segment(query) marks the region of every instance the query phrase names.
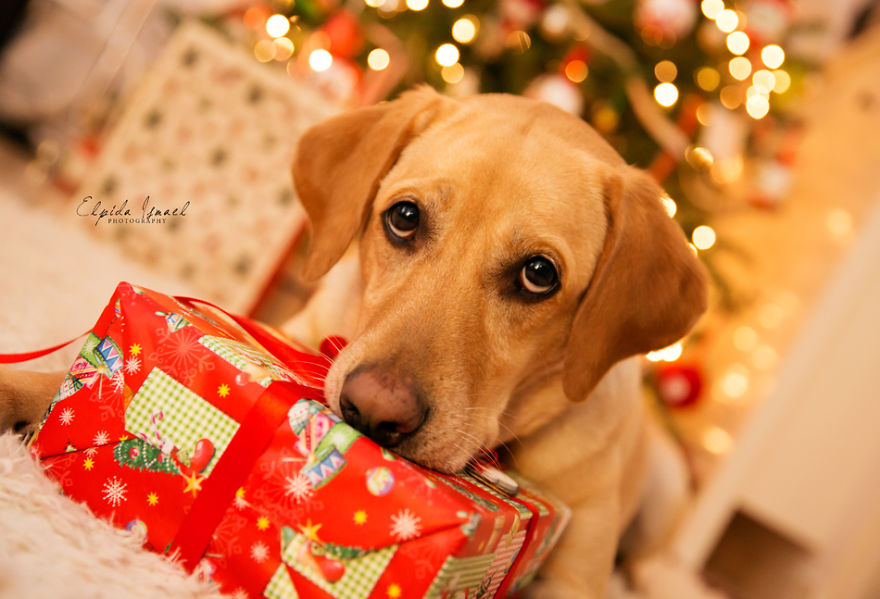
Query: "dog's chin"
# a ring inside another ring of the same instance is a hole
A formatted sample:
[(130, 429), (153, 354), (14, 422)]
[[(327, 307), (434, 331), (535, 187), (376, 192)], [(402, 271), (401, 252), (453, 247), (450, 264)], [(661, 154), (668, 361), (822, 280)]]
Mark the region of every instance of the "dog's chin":
[(471, 451), (460, 446), (456, 446), (454, 442), (438, 443), (425, 443), (419, 440), (419, 434), (391, 449), (399, 455), (422, 466), (441, 472), (450, 474), (462, 470), (466, 464), (474, 458), (478, 452), (478, 447)]

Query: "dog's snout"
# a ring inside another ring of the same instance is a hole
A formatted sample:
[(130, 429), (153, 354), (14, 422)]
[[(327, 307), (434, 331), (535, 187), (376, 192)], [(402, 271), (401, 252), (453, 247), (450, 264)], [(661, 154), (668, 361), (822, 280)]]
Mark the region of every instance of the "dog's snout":
[(427, 415), (425, 403), (411, 385), (401, 380), (394, 375), (376, 370), (369, 370), (348, 375), (343, 386), (340, 398), (340, 407), (344, 420), (384, 447), (393, 447), (416, 432), (423, 424)]

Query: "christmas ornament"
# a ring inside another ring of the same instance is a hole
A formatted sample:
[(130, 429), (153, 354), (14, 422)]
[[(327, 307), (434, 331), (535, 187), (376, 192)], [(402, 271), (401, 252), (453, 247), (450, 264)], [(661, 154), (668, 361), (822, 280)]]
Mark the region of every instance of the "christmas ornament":
[(753, 176), (754, 187), (749, 201), (753, 205), (760, 208), (771, 209), (778, 208), (783, 202), (792, 182), (792, 168), (780, 160), (770, 159), (772, 160), (757, 160), (753, 165)]
[(200, 472), (204, 470), (214, 455), (215, 449), (210, 440), (204, 438), (199, 440), (196, 444), (191, 457), (190, 465), (196, 472)]
[(699, 368), (692, 365), (675, 363), (670, 365), (658, 366), (656, 374), (657, 391), (660, 398), (666, 405), (675, 408), (683, 408), (695, 404), (699, 399), (703, 385), (703, 378)]
[(137, 518), (127, 523), (125, 527), (125, 530), (133, 534), (139, 541), (144, 542), (147, 538), (148, 529), (145, 523)]
[(746, 31), (756, 46), (761, 46), (781, 40), (791, 23), (793, 16), (793, 5), (786, 0), (754, 0), (746, 6)]
[(549, 7), (543, 14), (541, 21), (541, 33), (548, 41), (555, 42), (559, 42), (563, 40), (569, 31), (569, 23), (570, 17), (569, 10), (563, 3), (557, 3)]
[(645, 41), (656, 45), (667, 46), (671, 45), (688, 34), (693, 29), (697, 16), (697, 10), (696, 3), (692, 0), (639, 0), (636, 5), (634, 17), (634, 23)]
[(335, 58), (328, 68), (322, 71), (312, 71), (309, 77), (310, 81), (328, 97), (335, 101), (342, 102), (352, 97), (361, 79), (362, 72), (357, 65), (343, 57)]
[(546, 75), (536, 78), (525, 91), (523, 95), (553, 104), (564, 110), (576, 115), (580, 115), (583, 109), (584, 100), (581, 92), (576, 85), (561, 75)]
[(700, 130), (697, 145), (708, 150), (716, 161), (724, 161), (725, 159), (742, 156), (746, 149), (751, 122), (744, 114), (726, 109), (722, 105), (713, 102), (706, 107), (705, 113), (708, 124)]
[(393, 488), (394, 480), (391, 470), (385, 467), (378, 467), (368, 470), (366, 477), (366, 485), (369, 492), (375, 496), (384, 496)]
[(531, 28), (539, 19), (545, 7), (545, 0), (501, 0), (499, 5), (500, 9), (500, 13), (510, 28), (514, 30), (525, 30)]
[(341, 10), (329, 18), (320, 29), (327, 34), (330, 41), (330, 52), (335, 56), (342, 57), (350, 60), (360, 53), (363, 47), (364, 38), (359, 21), (352, 13), (346, 10)]
[(323, 551), (318, 543), (313, 541), (303, 544), (296, 558), (302, 563), (307, 564), (320, 572), (324, 579), (330, 582), (336, 582), (341, 579), (345, 572), (345, 565), (340, 561), (328, 555)]

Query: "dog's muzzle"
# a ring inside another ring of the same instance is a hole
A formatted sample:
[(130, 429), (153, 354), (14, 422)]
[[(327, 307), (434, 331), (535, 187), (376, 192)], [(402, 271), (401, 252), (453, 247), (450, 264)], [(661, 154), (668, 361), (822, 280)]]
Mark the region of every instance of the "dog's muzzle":
[(385, 447), (393, 447), (415, 434), (423, 424), (427, 416), (427, 409), (424, 402), (411, 383), (386, 370), (377, 367), (368, 369), (358, 369), (349, 374), (344, 382), (340, 397), (340, 409), (345, 422), (362, 432), (376, 442)]

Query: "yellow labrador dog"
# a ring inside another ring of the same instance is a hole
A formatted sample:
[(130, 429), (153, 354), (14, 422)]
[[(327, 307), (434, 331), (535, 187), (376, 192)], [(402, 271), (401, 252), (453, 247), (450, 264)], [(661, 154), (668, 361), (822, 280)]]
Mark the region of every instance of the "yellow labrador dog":
[[(629, 167), (586, 123), (547, 104), (505, 95), (485, 95), (455, 101), (425, 88), (403, 94), (398, 100), (344, 114), (311, 128), (302, 139), (293, 169), (296, 187), (311, 222), (311, 239), (304, 266), (307, 277), (325, 277), (306, 309), (285, 327), (307, 341), (338, 333), (350, 340), (328, 373), (326, 392), (332, 409), (378, 442), (419, 463), (447, 472), (457, 471), (484, 448), (499, 448), (518, 470), (564, 500), (573, 509), (572, 523), (529, 593), (535, 598), (604, 597), (620, 536), (637, 514), (664, 500), (649, 467), (654, 444), (641, 409), (639, 364), (632, 356), (665, 346), (685, 335), (706, 307), (705, 275), (678, 226), (664, 213), (660, 190), (644, 173)], [(0, 373), (0, 424), (37, 420), (61, 377)]]
[(307, 131), (292, 170), (296, 187), (311, 222), (311, 241), (305, 261), (305, 275), (315, 278), (326, 275), (314, 298), (286, 329), (314, 342), (331, 332), (351, 339), (329, 372), (325, 389), (332, 409), (376, 440), (415, 461), (439, 470), (456, 471), (482, 449), (502, 446), (516, 469), (566, 501), (573, 511), (572, 523), (530, 593), (535, 597), (604, 597), (621, 533), (653, 491), (647, 466), (653, 443), (641, 411), (639, 364), (631, 356), (666, 346), (686, 334), (706, 307), (705, 275), (679, 228), (664, 212), (659, 186), (624, 162), (585, 122), (549, 105), (508, 95), (484, 95), (456, 101), (421, 88), (391, 102), (341, 115)]

